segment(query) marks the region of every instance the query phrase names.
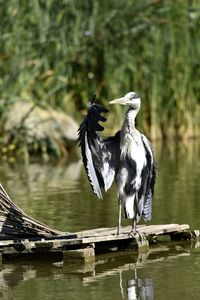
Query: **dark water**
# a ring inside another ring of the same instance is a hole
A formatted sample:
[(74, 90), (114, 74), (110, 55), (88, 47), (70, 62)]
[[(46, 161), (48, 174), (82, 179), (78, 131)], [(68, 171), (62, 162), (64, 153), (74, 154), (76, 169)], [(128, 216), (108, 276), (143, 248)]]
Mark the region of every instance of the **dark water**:
[[(85, 266), (68, 265), (60, 263), (22, 261), (15, 263), (3, 264), (0, 268), (0, 299), (95, 299), (198, 299), (200, 294), (200, 248), (199, 243), (189, 243), (177, 245), (171, 243), (163, 245), (159, 252), (155, 249), (147, 256), (136, 257), (132, 252), (127, 254), (121, 253), (97, 257), (96, 264)], [(52, 164), (32, 163), (28, 166), (20, 165), (9, 165), (1, 162), (0, 171), (0, 180), (11, 197), (24, 211), (52, 227), (65, 231), (75, 231), (104, 226), (117, 226), (117, 203), (115, 186), (106, 194), (103, 201), (96, 200), (91, 191), (80, 161), (70, 158), (68, 163)], [(186, 144), (182, 144), (171, 147), (155, 145), (156, 155), (158, 163), (158, 178), (155, 191), (152, 224), (171, 223), (185, 223), (190, 224), (191, 228), (200, 229), (200, 150), (199, 143), (191, 141)], [(124, 221), (124, 225), (128, 223)]]

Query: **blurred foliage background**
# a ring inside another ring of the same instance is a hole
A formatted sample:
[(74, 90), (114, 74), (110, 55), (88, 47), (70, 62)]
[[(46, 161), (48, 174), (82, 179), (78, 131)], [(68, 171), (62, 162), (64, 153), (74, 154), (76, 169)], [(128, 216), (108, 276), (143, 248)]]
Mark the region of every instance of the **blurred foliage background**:
[[(5, 134), (4, 125), (8, 109), (15, 103), (21, 99), (68, 113), (79, 122), (86, 110), (88, 101), (93, 94), (97, 94), (99, 102), (106, 105), (106, 101), (123, 95), (131, 90), (137, 91), (141, 96), (143, 105), (138, 120), (138, 127), (153, 139), (174, 137), (182, 139), (199, 135), (200, 117), (200, 0), (105, 0), (35, 0), (31, 1), (21, 0), (1, 0), (0, 23), (0, 119), (1, 142)], [(123, 112), (120, 106), (112, 109), (109, 119), (111, 128), (118, 126)]]

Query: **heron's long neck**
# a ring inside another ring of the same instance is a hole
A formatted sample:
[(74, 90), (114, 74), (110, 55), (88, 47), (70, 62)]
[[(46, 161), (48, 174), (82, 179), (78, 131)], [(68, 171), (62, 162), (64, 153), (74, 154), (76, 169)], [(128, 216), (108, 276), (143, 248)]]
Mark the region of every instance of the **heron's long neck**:
[(139, 109), (138, 110), (136, 109), (129, 108), (125, 115), (125, 118), (122, 129), (125, 135), (125, 133), (130, 133), (135, 131), (136, 130), (135, 125), (135, 119), (138, 113)]

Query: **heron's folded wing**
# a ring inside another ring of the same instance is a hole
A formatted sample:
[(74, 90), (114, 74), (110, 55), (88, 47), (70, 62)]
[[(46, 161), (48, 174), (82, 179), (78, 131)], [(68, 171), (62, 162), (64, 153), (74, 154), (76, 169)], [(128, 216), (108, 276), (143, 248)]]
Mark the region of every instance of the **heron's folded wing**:
[(152, 215), (152, 201), (154, 189), (154, 187), (156, 179), (156, 163), (151, 145), (148, 139), (142, 134), (142, 140), (145, 148), (146, 154), (147, 164), (148, 178), (146, 188), (146, 192), (144, 202), (143, 216), (146, 221), (150, 220)]
[(81, 149), (84, 166), (90, 183), (95, 194), (100, 198), (102, 198), (102, 194), (101, 190), (103, 189), (107, 191), (111, 185), (113, 181), (115, 175), (116, 165), (115, 158), (116, 160), (116, 149), (120, 149), (115, 144), (119, 143), (117, 135), (113, 137), (108, 138), (104, 140), (98, 136), (97, 131), (102, 131), (105, 129), (99, 123), (99, 121), (103, 122), (107, 119), (100, 114), (109, 112), (107, 109), (100, 105), (94, 103), (89, 106), (86, 116), (80, 126), (78, 132), (78, 139)]

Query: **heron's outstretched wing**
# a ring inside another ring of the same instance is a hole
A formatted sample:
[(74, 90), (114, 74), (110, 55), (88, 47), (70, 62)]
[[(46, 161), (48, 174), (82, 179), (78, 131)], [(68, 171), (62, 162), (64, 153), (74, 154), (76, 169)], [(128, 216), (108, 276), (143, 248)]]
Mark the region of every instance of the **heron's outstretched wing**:
[(104, 139), (98, 136), (97, 132), (105, 130), (99, 123), (99, 121), (103, 122), (107, 119), (100, 114), (109, 112), (108, 110), (102, 106), (98, 104), (92, 103), (88, 109), (87, 114), (80, 126), (78, 132), (78, 137), (79, 145), (81, 149), (83, 161), (88, 178), (94, 192), (99, 198), (102, 198), (102, 194), (101, 190), (104, 189), (106, 192), (110, 187), (114, 178), (118, 160), (117, 157), (119, 151), (120, 137), (119, 131), (115, 136)]
[(143, 216), (146, 221), (148, 221), (151, 219), (152, 213), (152, 201), (154, 189), (154, 187), (156, 180), (156, 163), (153, 152), (150, 142), (145, 136), (146, 135), (141, 134), (142, 138), (142, 139), (146, 153), (146, 157), (147, 161), (146, 170), (147, 177), (146, 186), (146, 191), (144, 201)]

